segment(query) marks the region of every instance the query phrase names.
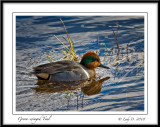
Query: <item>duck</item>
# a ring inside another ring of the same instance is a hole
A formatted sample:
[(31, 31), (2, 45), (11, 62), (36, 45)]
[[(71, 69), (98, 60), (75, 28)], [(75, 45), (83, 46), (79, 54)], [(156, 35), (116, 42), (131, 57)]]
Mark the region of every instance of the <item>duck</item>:
[(96, 52), (86, 52), (82, 57), (80, 62), (79, 63), (75, 61), (69, 60), (63, 60), (52, 62), (45, 64), (43, 64), (33, 68), (34, 69), (34, 73), (38, 79), (39, 80), (60, 81), (76, 81), (87, 80), (95, 77), (96, 75), (96, 73), (95, 68), (99, 67), (107, 69), (111, 69), (110, 68), (104, 65), (100, 62), (100, 59)]

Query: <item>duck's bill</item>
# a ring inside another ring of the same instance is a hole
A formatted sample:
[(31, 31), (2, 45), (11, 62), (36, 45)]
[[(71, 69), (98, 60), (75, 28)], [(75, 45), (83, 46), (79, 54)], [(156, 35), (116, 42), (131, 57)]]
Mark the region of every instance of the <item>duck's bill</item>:
[(97, 67), (107, 68), (105, 69), (110, 69), (110, 68), (102, 64), (101, 64)]

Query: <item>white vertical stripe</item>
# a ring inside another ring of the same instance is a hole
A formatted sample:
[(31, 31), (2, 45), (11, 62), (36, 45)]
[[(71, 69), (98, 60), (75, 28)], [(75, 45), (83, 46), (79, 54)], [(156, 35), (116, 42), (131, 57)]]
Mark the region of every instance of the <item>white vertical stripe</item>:
[(84, 71), (87, 76), (87, 78), (91, 78), (90, 77), (88, 73), (84, 68), (80, 66), (83, 71)]

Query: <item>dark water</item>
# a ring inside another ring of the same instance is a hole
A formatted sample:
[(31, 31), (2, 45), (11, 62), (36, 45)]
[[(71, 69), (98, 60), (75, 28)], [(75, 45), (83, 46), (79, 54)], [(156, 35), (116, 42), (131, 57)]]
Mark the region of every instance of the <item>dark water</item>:
[[(16, 19), (16, 110), (19, 111), (83, 111), (144, 111), (144, 17), (140, 16), (68, 16), (17, 16)], [(64, 59), (64, 54), (60, 51), (64, 50), (64, 45), (59, 42), (56, 37), (69, 47), (69, 45), (65, 40), (67, 36), (62, 23), (61, 24), (60, 18), (62, 19), (68, 32), (70, 37), (73, 41), (73, 45), (77, 55), (82, 55), (91, 50), (96, 51), (97, 47), (97, 32), (98, 34), (98, 54), (100, 57), (102, 63), (110, 67), (110, 69), (108, 70), (98, 68), (96, 69), (97, 77), (90, 85), (82, 88), (81, 85), (65, 87), (54, 85), (50, 85), (46, 83), (38, 81), (36, 77), (30, 73), (35, 66), (53, 61)], [(116, 47), (118, 42), (119, 49)], [(116, 44), (115, 38), (117, 38), (117, 42)], [(52, 58), (47, 57), (48, 55)]]

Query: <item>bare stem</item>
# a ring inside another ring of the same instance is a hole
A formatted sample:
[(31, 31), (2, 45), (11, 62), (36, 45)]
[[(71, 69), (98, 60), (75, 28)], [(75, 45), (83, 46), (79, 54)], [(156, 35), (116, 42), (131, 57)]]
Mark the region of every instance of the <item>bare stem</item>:
[(119, 51), (119, 45), (117, 39), (117, 37), (113, 29), (112, 29), (115, 39), (116, 44)]
[(96, 54), (98, 51), (98, 43), (99, 41), (98, 38), (99, 40), (98, 35), (98, 31), (97, 33), (97, 45)]

